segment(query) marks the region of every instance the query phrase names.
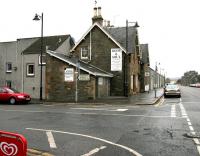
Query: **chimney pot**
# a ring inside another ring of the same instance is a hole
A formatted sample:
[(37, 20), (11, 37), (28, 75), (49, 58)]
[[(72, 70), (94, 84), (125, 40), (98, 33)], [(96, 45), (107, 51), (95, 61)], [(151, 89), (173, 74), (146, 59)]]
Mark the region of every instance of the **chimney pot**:
[(94, 17), (98, 16), (97, 15), (97, 7), (94, 7)]
[(98, 7), (98, 16), (101, 16), (101, 7)]
[(107, 27), (110, 27), (110, 21), (107, 21)]

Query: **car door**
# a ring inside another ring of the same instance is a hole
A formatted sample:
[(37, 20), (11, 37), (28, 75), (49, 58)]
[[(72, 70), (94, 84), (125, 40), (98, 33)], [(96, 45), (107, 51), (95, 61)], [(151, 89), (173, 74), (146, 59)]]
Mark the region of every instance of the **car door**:
[(0, 88), (0, 101), (7, 101), (9, 99), (9, 95), (8, 90), (7, 92), (4, 88)]
[(3, 101), (4, 97), (3, 99), (3, 88), (0, 88), (0, 101)]

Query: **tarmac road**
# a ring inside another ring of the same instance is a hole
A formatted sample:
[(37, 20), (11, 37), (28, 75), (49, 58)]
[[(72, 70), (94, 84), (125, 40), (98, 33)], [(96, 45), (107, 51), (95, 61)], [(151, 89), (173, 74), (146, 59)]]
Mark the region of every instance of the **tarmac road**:
[(200, 89), (183, 87), (182, 90), (182, 98), (173, 98), (161, 99), (159, 104), (153, 105), (132, 105), (124, 103), (123, 105), (77, 105), (53, 105), (36, 104), (24, 105), (0, 105), (0, 116), (1, 130), (20, 133), (24, 135), (28, 141), (28, 148), (50, 153), (57, 156), (130, 156), (142, 156), (196, 156), (200, 155), (199, 144), (199, 139), (190, 134), (198, 134), (200, 129), (199, 122), (200, 99), (198, 97)]

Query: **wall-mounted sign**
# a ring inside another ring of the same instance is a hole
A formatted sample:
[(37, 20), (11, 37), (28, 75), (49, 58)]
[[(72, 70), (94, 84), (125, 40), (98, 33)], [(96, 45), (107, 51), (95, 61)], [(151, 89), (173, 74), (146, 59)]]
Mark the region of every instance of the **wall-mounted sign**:
[(149, 91), (149, 84), (147, 85), (145, 85), (145, 91)]
[(104, 78), (100, 77), (98, 79), (98, 85), (103, 85), (103, 79)]
[(150, 76), (149, 72), (145, 72), (145, 77), (146, 77)]
[(66, 68), (66, 70), (64, 72), (64, 80), (67, 82), (73, 82), (74, 80), (74, 69), (72, 68)]
[(122, 71), (122, 50), (119, 48), (112, 48), (111, 51), (111, 71)]
[(90, 75), (88, 74), (80, 74), (79, 76), (79, 80), (82, 81), (89, 81), (90, 79)]

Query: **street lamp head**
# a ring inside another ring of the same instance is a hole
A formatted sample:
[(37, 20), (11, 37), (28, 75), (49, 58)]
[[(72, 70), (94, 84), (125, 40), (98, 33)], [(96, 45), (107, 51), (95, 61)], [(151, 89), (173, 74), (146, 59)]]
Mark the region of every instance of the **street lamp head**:
[(40, 16), (37, 14), (35, 14), (35, 18), (34, 16), (33, 20), (38, 21), (40, 20)]
[(134, 27), (137, 28), (139, 27), (138, 23), (136, 21)]

